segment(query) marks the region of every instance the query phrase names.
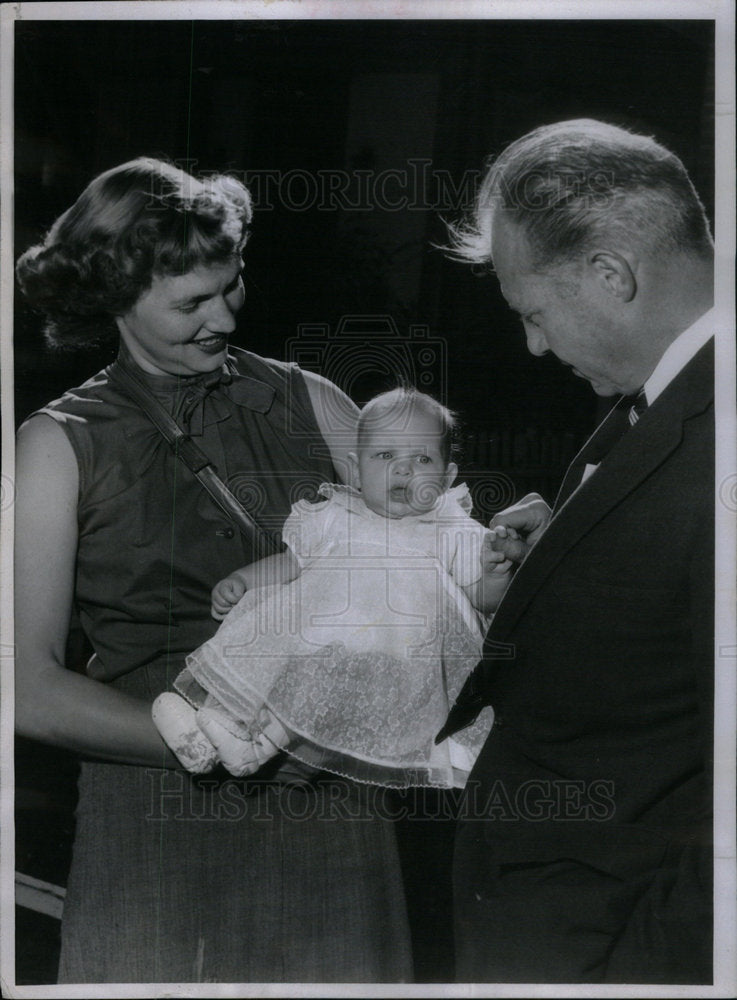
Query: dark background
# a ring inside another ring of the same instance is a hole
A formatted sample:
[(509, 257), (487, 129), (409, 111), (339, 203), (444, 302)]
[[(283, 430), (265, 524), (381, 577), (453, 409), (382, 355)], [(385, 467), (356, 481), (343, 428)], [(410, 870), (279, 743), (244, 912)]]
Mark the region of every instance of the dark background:
[[(97, 172), (139, 155), (163, 156), (199, 173), (227, 170), (254, 181), (255, 218), (246, 256), (247, 301), (233, 342), (271, 357), (290, 357), (334, 379), (360, 403), (404, 375), (449, 404), (461, 417), (459, 465), (474, 491), (478, 514), (487, 516), (533, 488), (552, 501), (568, 460), (602, 413), (591, 389), (551, 359), (529, 357), (520, 325), (505, 306), (493, 278), (479, 277), (432, 246), (446, 240), (443, 219), (458, 219), (468, 205), (485, 158), (536, 125), (566, 118), (596, 117), (652, 134), (682, 157), (713, 221), (713, 23), (705, 21), (390, 21), (16, 22), (16, 252), (36, 242)], [(74, 762), (22, 740), (18, 749), (18, 868), (63, 885), (72, 821)], [(52, 353), (44, 345), (39, 318), (17, 301), (15, 335), (17, 420), (91, 374), (113, 358), (113, 350), (75, 355)], [(53, 981), (54, 946), (44, 919), (20, 912), (18, 982)], [(326, 177), (343, 177), (343, 205), (326, 190)], [(393, 208), (379, 203), (378, 178), (394, 205), (404, 195), (410, 204)], [(361, 182), (369, 186), (369, 198), (359, 203)]]
[[(486, 157), (534, 126), (562, 118), (596, 116), (653, 134), (681, 156), (713, 214), (713, 158), (712, 25), (708, 22), (513, 22), (479, 21), (119, 22), (17, 23), (16, 223), (18, 252), (36, 241), (96, 173), (140, 154), (165, 156), (200, 172), (227, 170), (261, 178), (253, 184), (256, 215), (246, 257), (247, 298), (235, 342), (268, 356), (298, 355), (340, 384), (359, 401), (396, 381), (396, 357), (408, 359), (409, 375), (459, 411), (466, 433), (465, 465), (471, 471), (502, 470), (512, 482), (496, 481), (507, 503), (512, 490), (536, 488), (551, 500), (567, 458), (595, 419), (595, 400), (588, 386), (550, 359), (529, 358), (519, 324), (506, 308), (495, 285), (432, 247), (447, 238), (442, 219), (458, 219), (474, 192), (474, 179)], [(44, 351), (37, 320), (21, 307), (16, 334), (16, 398), (19, 417), (98, 369), (110, 356), (66, 357)], [(343, 210), (324, 192), (326, 175), (346, 176), (345, 198), (360, 205), (358, 170), (375, 186), (361, 210)], [(407, 209), (381, 209), (375, 183), (388, 170), (400, 170), (409, 182), (387, 180), (385, 191), (392, 204), (408, 195)], [(410, 160), (426, 162), (424, 182), (412, 183)], [(357, 336), (341, 331), (342, 317), (377, 317), (349, 327)], [(305, 323), (319, 328), (290, 345)]]

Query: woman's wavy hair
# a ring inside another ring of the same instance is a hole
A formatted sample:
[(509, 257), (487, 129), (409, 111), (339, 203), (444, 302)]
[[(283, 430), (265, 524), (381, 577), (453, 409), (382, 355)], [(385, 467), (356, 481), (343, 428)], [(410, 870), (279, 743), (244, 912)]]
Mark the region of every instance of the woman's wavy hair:
[(450, 225), (450, 256), (479, 265), (491, 263), (492, 222), (498, 210), (525, 232), (533, 257), (533, 266), (542, 269), (573, 258), (604, 236), (619, 238), (652, 253), (680, 253), (709, 258), (714, 248), (704, 208), (680, 159), (655, 140), (597, 120), (580, 119), (542, 126), (513, 142), (494, 160), (490, 161), (471, 214), (461, 225)]
[(155, 276), (181, 275), (198, 266), (224, 263), (240, 254), (247, 240), (252, 211), (250, 194), (240, 181), (227, 175), (212, 175), (199, 180), (170, 163), (142, 156), (108, 170), (93, 179), (74, 204), (57, 219), (42, 242), (26, 251), (19, 260), (16, 268), (19, 285), (31, 305), (46, 316), (45, 334), (48, 344), (62, 348), (83, 347), (109, 340), (118, 335), (114, 318), (126, 312), (149, 289)]

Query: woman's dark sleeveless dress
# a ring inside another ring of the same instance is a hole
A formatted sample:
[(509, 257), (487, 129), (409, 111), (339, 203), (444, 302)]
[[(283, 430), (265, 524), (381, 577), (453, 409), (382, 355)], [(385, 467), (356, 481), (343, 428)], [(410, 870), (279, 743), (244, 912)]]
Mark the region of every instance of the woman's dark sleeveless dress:
[[(194, 778), (180, 771), (85, 761), (81, 771), (74, 851), (63, 917), (60, 982), (402, 982), (412, 977), (406, 913), (392, 825), (380, 800), (368, 801), (368, 791), (329, 779), (299, 784), (265, 778), (249, 782), (213, 776)], [(62, 426), (77, 456), (80, 478), (76, 602), (80, 620), (97, 654), (88, 671), (98, 679), (149, 701), (168, 687), (183, 665), (183, 656), (207, 639), (217, 628), (208, 611), (213, 583), (253, 558), (248, 545), (115, 380), (118, 361), (41, 411)], [(277, 534), (293, 503), (334, 477), (327, 447), (318, 430), (302, 375), (295, 367), (234, 350), (231, 382), (208, 389), (205, 379), (143, 376), (156, 396), (180, 419), (189, 419), (192, 434), (226, 481), (264, 528)]]

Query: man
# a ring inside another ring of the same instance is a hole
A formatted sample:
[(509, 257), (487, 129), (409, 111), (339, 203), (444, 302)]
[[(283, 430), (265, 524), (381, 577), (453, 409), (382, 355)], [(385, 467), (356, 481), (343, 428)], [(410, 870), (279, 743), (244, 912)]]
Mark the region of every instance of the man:
[(581, 119), (539, 128), (508, 147), (488, 170), (471, 223), (454, 231), (457, 257), (492, 264), (507, 302), (520, 315), (532, 354), (552, 352), (601, 396), (622, 396), (571, 466), (547, 526), (539, 503), (522, 504), (503, 519), (526, 535), (530, 548), (493, 620), (482, 662), (468, 679), (442, 735), (468, 725), (485, 703), (494, 705), (496, 722), (468, 782), (456, 844), (455, 873), (458, 977), (465, 982), (711, 983), (712, 977), (713, 482), (714, 478), (713, 351), (711, 322), (713, 246), (704, 210), (680, 160), (653, 140), (603, 123)]

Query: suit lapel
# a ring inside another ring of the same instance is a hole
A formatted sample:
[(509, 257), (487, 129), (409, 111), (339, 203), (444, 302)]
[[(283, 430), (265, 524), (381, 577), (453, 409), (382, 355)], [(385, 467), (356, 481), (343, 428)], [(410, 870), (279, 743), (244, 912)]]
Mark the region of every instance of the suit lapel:
[[(592, 476), (555, 512), (548, 528), (516, 574), (493, 620), (489, 634), (490, 640), (501, 638), (512, 627), (538, 590), (566, 554), (597, 524), (658, 468), (682, 441), (684, 421), (708, 408), (713, 399), (713, 342), (708, 342), (650, 407), (637, 424), (621, 437)], [(587, 443), (572, 464), (582, 466), (581, 459), (598, 436), (598, 430)]]

